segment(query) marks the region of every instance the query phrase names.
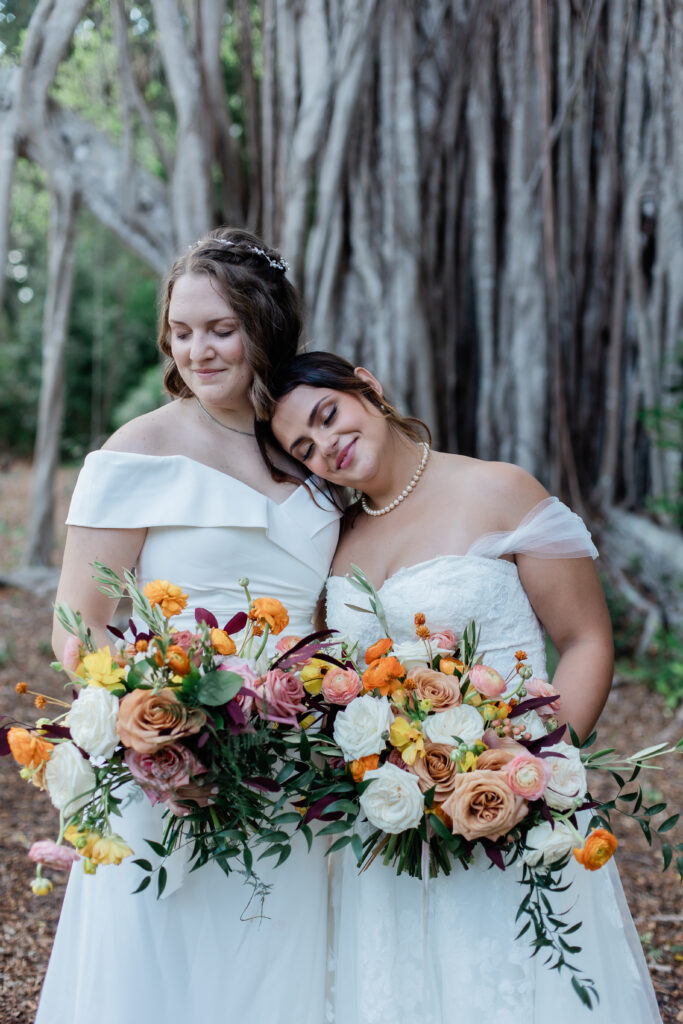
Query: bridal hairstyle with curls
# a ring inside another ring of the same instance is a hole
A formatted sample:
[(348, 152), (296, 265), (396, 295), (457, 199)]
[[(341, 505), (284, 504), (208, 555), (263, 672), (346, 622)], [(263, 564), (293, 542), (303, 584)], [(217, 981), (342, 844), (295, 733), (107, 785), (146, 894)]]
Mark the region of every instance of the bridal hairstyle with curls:
[[(431, 435), (427, 425), (417, 418), (402, 416), (394, 406), (368, 383), (357, 376), (353, 364), (336, 354), (324, 351), (310, 351), (301, 353), (279, 368), (269, 381), (270, 405), (266, 419), (257, 417), (255, 427), (257, 439), (261, 453), (274, 479), (279, 482), (290, 481), (301, 482), (299, 478), (283, 470), (274, 464), (271, 453), (274, 451), (284, 456), (291, 464), (292, 456), (283, 449), (272, 431), (271, 422), (277, 403), (300, 385), (354, 394), (375, 407), (387, 421), (390, 428), (400, 433), (408, 439), (417, 443), (426, 440), (431, 444)], [(331, 486), (330, 491), (336, 504), (342, 509), (349, 504), (344, 500), (341, 489)], [(297, 463), (299, 469), (310, 479), (311, 475), (302, 463)]]
[(168, 316), (172, 290), (177, 280), (187, 274), (207, 274), (215, 283), (216, 289), (229, 303), (239, 321), (246, 359), (253, 372), (250, 399), (257, 415), (266, 416), (271, 404), (269, 387), (271, 377), (281, 365), (289, 362), (297, 352), (302, 330), (302, 313), (298, 294), (286, 276), (287, 265), (278, 252), (268, 247), (256, 236), (244, 230), (223, 227), (212, 231), (191, 246), (175, 261), (161, 287), (160, 294), (157, 345), (167, 359), (164, 376), (164, 387), (174, 397), (188, 398), (193, 394), (183, 380), (172, 357)]

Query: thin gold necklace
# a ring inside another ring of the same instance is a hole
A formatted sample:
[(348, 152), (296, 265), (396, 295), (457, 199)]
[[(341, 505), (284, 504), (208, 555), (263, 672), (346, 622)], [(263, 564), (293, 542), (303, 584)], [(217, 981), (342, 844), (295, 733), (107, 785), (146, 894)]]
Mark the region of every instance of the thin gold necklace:
[(255, 434), (223, 423), (211, 414), (203, 405), (197, 396), (195, 394), (194, 398), (200, 408), (208, 419), (224, 429), (249, 437), (255, 437)]

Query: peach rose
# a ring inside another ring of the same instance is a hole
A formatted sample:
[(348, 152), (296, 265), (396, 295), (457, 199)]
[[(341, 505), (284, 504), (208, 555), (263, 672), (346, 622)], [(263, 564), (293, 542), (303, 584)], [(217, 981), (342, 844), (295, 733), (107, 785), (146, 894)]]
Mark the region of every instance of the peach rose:
[(287, 611), (279, 600), (271, 598), (258, 598), (253, 601), (249, 617), (259, 622), (264, 622), (268, 624), (272, 633), (276, 635), (282, 632), (289, 622), (289, 617)]
[(342, 669), (333, 665), (324, 676), (321, 687), (323, 696), (333, 704), (346, 705), (358, 696), (361, 690), (361, 682), (357, 673), (352, 669)]
[(462, 699), (458, 684), (444, 673), (425, 667), (418, 666), (410, 671), (410, 677), (416, 685), (417, 693), (421, 699), (429, 700), (435, 712), (440, 712), (460, 704)]
[(425, 742), (424, 757), (418, 757), (411, 766), (411, 771), (418, 776), (418, 781), (421, 791), (425, 792), (436, 785), (434, 800), (441, 803), (453, 792), (456, 777), (458, 773), (456, 763), (452, 761), (450, 755), (453, 748), (447, 744)]
[(496, 670), (489, 666), (480, 664), (472, 667), (469, 673), (469, 678), (472, 685), (479, 693), (488, 698), (496, 698), (502, 695), (506, 688), (506, 684), (503, 678)]
[(551, 774), (550, 767), (546, 760), (534, 756), (528, 753), (518, 755), (511, 760), (506, 767), (508, 781), (513, 792), (527, 800), (537, 800), (543, 794)]
[(586, 839), (583, 848), (577, 848), (573, 850), (574, 858), (588, 870), (594, 871), (602, 867), (612, 856), (618, 844), (616, 837), (606, 829), (600, 828), (595, 828)]
[(123, 745), (144, 754), (153, 753), (165, 745), (183, 737), (197, 733), (206, 722), (206, 713), (199, 708), (191, 709), (180, 702), (172, 689), (166, 687), (158, 692), (144, 689), (137, 689), (123, 697), (120, 703), (117, 722), (117, 730)]
[(280, 637), (275, 646), (276, 651), (281, 654), (288, 653), (302, 639), (300, 636), (288, 634)]
[(297, 725), (295, 713), (305, 711), (306, 707), (302, 702), (305, 692), (302, 682), (295, 676), (275, 667), (267, 672), (258, 688), (258, 695), (256, 702), (261, 717), (273, 721)]
[(38, 768), (50, 758), (54, 748), (52, 744), (25, 729), (18, 727), (12, 727), (8, 730), (7, 738), (11, 753), (16, 761), (24, 767)]
[(485, 837), (494, 840), (505, 834), (527, 815), (527, 802), (511, 790), (504, 771), (476, 770), (456, 775), (452, 794), (442, 802), (443, 809), (453, 820), (452, 831), (470, 841)]
[(166, 580), (155, 580), (143, 586), (143, 592), (152, 606), (159, 605), (163, 615), (168, 618), (181, 613), (187, 604), (188, 596), (184, 594), (179, 586), (172, 584)]
[(366, 664), (370, 666), (373, 662), (387, 654), (393, 645), (393, 641), (389, 638), (383, 638), (370, 646), (367, 649), (364, 656)]
[(555, 715), (559, 712), (561, 705), (561, 700), (558, 691), (549, 683), (543, 678), (533, 677), (525, 681), (525, 687), (528, 698), (557, 696), (557, 700), (536, 709), (538, 714), (543, 718), (551, 717)]
[(379, 658), (372, 662), (363, 674), (363, 684), (366, 690), (378, 689), (382, 696), (388, 695), (398, 687), (400, 678), (405, 674), (405, 669), (395, 656)]
[[(477, 763), (477, 770), (484, 769), (494, 771), (499, 771), (504, 769), (510, 761), (514, 759), (515, 755), (512, 751), (502, 748), (497, 749), (488, 749), (478, 756)], [(520, 750), (524, 749), (520, 744)]]

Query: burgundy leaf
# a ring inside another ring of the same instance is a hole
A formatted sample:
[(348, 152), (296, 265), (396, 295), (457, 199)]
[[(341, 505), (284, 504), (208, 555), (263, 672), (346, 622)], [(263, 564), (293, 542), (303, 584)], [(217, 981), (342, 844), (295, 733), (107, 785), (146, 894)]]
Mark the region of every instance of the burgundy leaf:
[(245, 612), (241, 611), (233, 616), (224, 627), (225, 632), (230, 635), (241, 631), (245, 626), (248, 620), (248, 617)]
[(316, 819), (325, 820), (335, 820), (343, 816), (342, 812), (332, 812), (326, 815), (324, 814), (325, 808), (340, 798), (338, 794), (328, 794), (309, 806), (304, 817), (304, 824)]
[(116, 627), (110, 624), (109, 623), (106, 627), (107, 630), (119, 639), (125, 641), (125, 636), (123, 632)]
[(483, 844), (485, 852), (488, 857), (492, 862), (495, 865), (502, 870), (505, 870), (505, 864), (501, 850), (491, 842), (484, 842)]
[(129, 620), (129, 628), (133, 635), (133, 637), (137, 639), (138, 635), (138, 631), (134, 621), (131, 617)]
[(246, 718), (242, 708), (236, 701), (232, 700), (225, 707), (225, 711), (235, 726), (242, 726), (246, 725)]
[(273, 780), (266, 777), (257, 776), (250, 778), (246, 778), (242, 780), (244, 784), (268, 792), (277, 792), (280, 790), (280, 786)]
[[(540, 756), (544, 756), (537, 753), (547, 746), (552, 746), (561, 741), (565, 731), (565, 726), (563, 725), (548, 734), (535, 740), (526, 741), (520, 740), (531, 753)], [(565, 755), (556, 755), (560, 757)]]
[(70, 730), (67, 727), (55, 725), (46, 725), (41, 727), (41, 732), (49, 738), (71, 738)]
[(558, 699), (558, 694), (550, 696), (545, 696), (529, 698), (524, 700), (511, 709), (508, 717), (513, 718), (523, 714), (528, 711), (538, 708), (551, 703)]
[(215, 616), (209, 610), (202, 608), (195, 608), (195, 619), (198, 624), (205, 623), (210, 628), (218, 628), (218, 622)]
[(2, 726), (0, 729), (0, 756), (5, 756), (11, 753), (7, 737), (7, 734), (9, 727)]
[(323, 630), (308, 635), (299, 640), (290, 650), (281, 655), (281, 657), (274, 662), (272, 667), (284, 668), (283, 661), (288, 664), (293, 664), (314, 655), (322, 657), (320, 650), (320, 641), (332, 635), (337, 631), (331, 630)]

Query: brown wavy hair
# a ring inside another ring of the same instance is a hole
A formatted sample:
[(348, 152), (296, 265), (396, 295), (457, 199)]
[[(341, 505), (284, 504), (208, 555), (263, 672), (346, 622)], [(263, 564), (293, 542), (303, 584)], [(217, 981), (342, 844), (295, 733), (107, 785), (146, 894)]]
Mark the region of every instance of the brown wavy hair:
[(270, 382), (274, 374), (295, 356), (300, 341), (303, 323), (299, 295), (281, 267), (273, 264), (283, 264), (282, 256), (256, 236), (244, 230), (223, 227), (210, 232), (191, 247), (175, 261), (160, 289), (157, 345), (167, 359), (164, 376), (164, 387), (173, 397), (190, 397), (192, 393), (183, 380), (172, 357), (168, 316), (171, 296), (176, 280), (187, 274), (207, 274), (215, 283), (218, 291), (229, 303), (239, 320), (246, 359), (254, 374), (249, 397), (257, 415), (265, 416), (272, 405)]

